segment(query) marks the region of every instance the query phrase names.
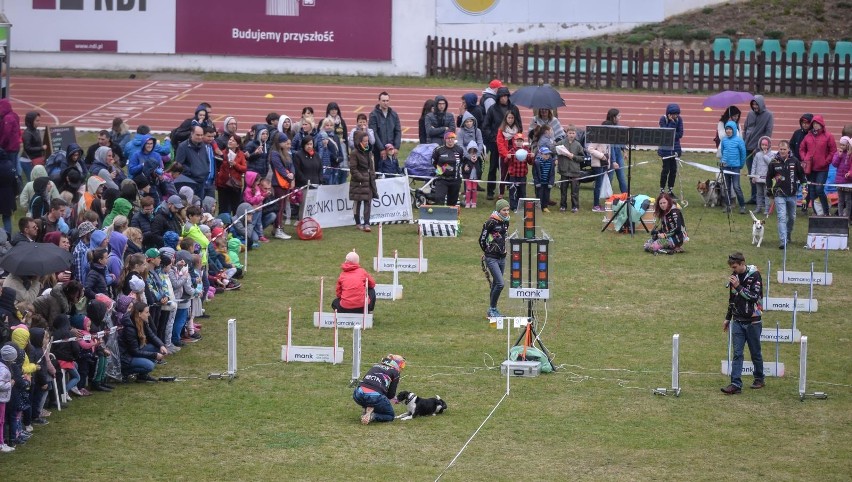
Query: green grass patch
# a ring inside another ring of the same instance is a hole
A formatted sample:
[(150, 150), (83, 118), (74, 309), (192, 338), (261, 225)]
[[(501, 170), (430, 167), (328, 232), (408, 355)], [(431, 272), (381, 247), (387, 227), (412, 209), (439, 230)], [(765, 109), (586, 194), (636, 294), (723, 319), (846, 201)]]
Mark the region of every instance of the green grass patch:
[[(694, 185), (713, 175), (685, 165), (679, 173), (688, 207), (683, 210), (690, 235), (685, 254), (655, 257), (641, 251), (645, 237), (600, 232), (603, 215), (590, 212), (591, 184), (582, 185), (580, 213), (538, 213), (538, 223), (552, 238), (550, 254), (551, 300), (534, 305), (540, 333), (560, 370), (534, 379), (511, 379), (511, 393), (441, 480), (453, 481), (512, 480), (527, 472), (542, 480), (725, 480), (733, 473), (748, 473), (767, 480), (845, 480), (852, 471), (848, 448), (852, 443), (852, 367), (847, 304), (852, 264), (849, 252), (830, 252), (828, 265), (836, 284), (814, 289), (820, 312), (798, 314), (799, 329), (810, 338), (809, 389), (829, 392), (828, 400), (800, 402), (797, 395), (798, 345), (780, 345), (779, 357), (787, 366), (787, 377), (769, 380), (765, 389), (727, 398), (718, 391), (728, 380), (718, 371), (727, 351), (721, 324), (726, 308), (727, 254), (738, 249), (765, 271), (768, 259), (776, 270), (782, 265), (774, 219), (770, 218), (762, 249), (751, 246), (751, 217), (703, 207)], [(212, 318), (204, 321), (203, 340), (170, 357), (154, 374), (183, 377), (175, 383), (119, 386), (114, 393), (73, 400), (69, 410), (55, 413), (26, 446), (2, 458), (3, 481), (32, 480), (32, 469), (43, 470), (49, 480), (389, 480), (435, 480), (504, 395), (506, 382), (497, 369), (506, 349), (506, 332), (490, 329), (486, 320), (488, 288), (479, 267), (478, 231), (492, 209), (481, 195), (478, 209), (461, 209), (462, 237), (424, 240), (429, 273), (400, 273), (405, 299), (378, 303), (374, 329), (363, 333), (363, 370), (389, 352), (404, 354), (409, 362), (399, 387), (426, 396), (441, 395), (450, 405), (446, 414), (401, 423), (360, 425), (358, 408), (351, 399), (351, 332), (340, 331), (340, 345), (346, 349), (344, 365), (280, 363), (288, 307), (294, 308), (294, 344), (331, 346), (332, 331), (313, 328), (309, 319), (317, 307), (320, 276), (326, 279), (326, 306), (345, 253), (354, 247), (367, 265), (375, 254), (377, 233), (365, 234), (350, 228), (326, 229), (322, 241), (274, 241), (251, 253), (242, 290), (219, 295), (208, 307)], [(651, 152), (638, 152), (633, 162), (653, 161), (633, 168), (633, 192), (654, 195), (659, 181), (659, 161)], [(238, 318), (239, 377), (230, 382), (205, 377), (226, 367), (226, 319)], [(402, 257), (417, 257), (417, 233), (412, 225), (397, 225), (385, 227), (385, 253), (397, 249)], [(680, 332), (682, 397), (654, 397), (650, 390), (670, 384), (671, 335)], [(812, 261), (820, 269), (824, 253), (795, 248), (788, 252), (787, 269), (807, 271)], [(525, 316), (528, 306), (503, 294), (499, 308), (508, 315)], [(767, 312), (765, 328), (790, 327), (792, 313)], [(772, 296), (806, 295), (807, 287), (773, 283)], [(797, 246), (804, 244), (807, 220), (799, 217), (793, 238)], [(712, 155), (689, 155), (684, 157), (713, 165)], [(775, 346), (763, 344), (766, 361), (775, 359)], [(375, 273), (378, 283), (391, 283), (391, 273)], [(511, 229), (520, 228), (519, 216), (512, 216)]]

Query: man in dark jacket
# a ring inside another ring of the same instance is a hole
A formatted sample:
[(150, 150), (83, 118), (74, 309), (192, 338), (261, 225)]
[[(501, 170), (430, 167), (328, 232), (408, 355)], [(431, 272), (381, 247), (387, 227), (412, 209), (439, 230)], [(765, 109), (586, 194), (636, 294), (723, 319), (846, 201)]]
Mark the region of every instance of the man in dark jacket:
[(796, 214), (797, 195), (800, 184), (806, 181), (806, 176), (800, 162), (789, 149), (789, 144), (785, 141), (779, 141), (778, 152), (773, 160), (769, 164), (766, 177), (768, 190), (774, 196), (776, 209), (780, 249), (784, 249), (791, 240)]
[(200, 126), (193, 126), (190, 138), (180, 144), (176, 151), (175, 161), (183, 165), (185, 168), (184, 174), (192, 180), (195, 184), (193, 188), (194, 193), (202, 199), (205, 195), (205, 185), (210, 174), (210, 161), (208, 158), (208, 153), (203, 142), (204, 136), (204, 129)]
[(11, 245), (14, 246), (20, 243), (35, 242), (39, 232), (39, 226), (33, 218), (27, 217), (22, 217), (18, 222), (19, 232), (12, 237), (10, 241)]
[(733, 395), (741, 392), (742, 386), (741, 374), (743, 369), (744, 351), (744, 345), (748, 343), (753, 365), (754, 380), (751, 389), (759, 389), (765, 386), (760, 340), (762, 328), (761, 311), (761, 301), (763, 297), (761, 276), (756, 266), (752, 265), (746, 265), (744, 255), (736, 251), (728, 257), (728, 265), (732, 271), (728, 281), (729, 295), (729, 305), (723, 326), (725, 331), (731, 330), (733, 357), (730, 369), (731, 383), (720, 390), (727, 395)]
[[(755, 95), (754, 99), (750, 103), (751, 109), (748, 114), (743, 129), (743, 138), (745, 142), (747, 151), (746, 164), (748, 172), (751, 172), (753, 158), (755, 154), (759, 149), (759, 142), (760, 138), (766, 136), (772, 138), (774, 123), (774, 114), (766, 108), (764, 96), (760, 95)], [(746, 204), (755, 204), (755, 184), (749, 183), (751, 186), (751, 192)]]
[(672, 198), (677, 199), (673, 192), (677, 171), (677, 157), (683, 154), (680, 142), (684, 132), (683, 120), (680, 116), (681, 111), (679, 105), (672, 103), (667, 106), (665, 115), (660, 117), (659, 124), (660, 128), (672, 128), (675, 132), (673, 148), (660, 147), (657, 152), (661, 159), (662, 165), (660, 180), (660, 194), (664, 193), (667, 187), (668, 193)]
[(514, 114), (518, 126), (519, 132), (523, 132), (523, 126), (518, 108), (510, 100), (510, 92), (508, 88), (500, 86), (497, 90), (496, 94), (497, 98), (497, 102), (488, 109), (481, 129), (485, 146), (490, 153), (490, 162), (488, 172), (487, 199), (493, 200), (496, 186), (497, 174), (500, 164), (500, 159), (496, 143), (496, 139), (500, 125), (505, 117), (506, 113), (510, 111)]
[(380, 159), (382, 151), (387, 144), (392, 144), (395, 150), (399, 150), (401, 142), (401, 126), (399, 118), (396, 112), (389, 107), (389, 94), (384, 91), (380, 93), (378, 98), (379, 102), (369, 116), (368, 127), (373, 130), (375, 137), (375, 141), (373, 145), (374, 159)]
[(154, 216), (155, 202), (154, 198), (149, 196), (145, 196), (140, 199), (141, 210), (136, 213), (132, 218), (130, 222), (130, 226), (138, 228), (142, 232), (143, 236), (151, 233)]
[(165, 208), (161, 206), (151, 223), (151, 233), (161, 237), (168, 231), (172, 231), (178, 233), (182, 232), (182, 226), (177, 214), (184, 206), (182, 199), (177, 195), (173, 195), (168, 198)]
[(799, 122), (800, 128), (795, 131), (792, 135), (789, 142), (789, 149), (791, 153), (795, 153), (795, 156), (798, 157), (799, 150), (801, 143), (811, 129), (814, 115), (810, 113), (805, 113), (800, 117)]
[(424, 122), (426, 130), (428, 144), (429, 143), (441, 144), (446, 133), (455, 131), (456, 126), (454, 117), (448, 111), (448, 102), (444, 96), (439, 95), (434, 98), (436, 103), (432, 111), (426, 115)]
[(400, 379), (401, 370), (405, 368), (405, 359), (399, 355), (390, 354), (383, 358), (381, 363), (373, 365), (364, 376), (353, 393), (353, 400), (364, 409), (361, 418), (362, 424), (368, 424), (373, 421), (382, 422), (392, 422), (396, 416), (389, 400), (395, 398), (398, 383)]

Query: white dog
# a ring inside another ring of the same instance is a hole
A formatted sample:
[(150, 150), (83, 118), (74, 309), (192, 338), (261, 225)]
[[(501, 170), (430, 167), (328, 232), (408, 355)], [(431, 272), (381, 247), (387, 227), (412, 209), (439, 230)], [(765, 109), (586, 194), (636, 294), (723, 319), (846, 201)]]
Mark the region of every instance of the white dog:
[(752, 242), (756, 247), (760, 247), (764, 236), (764, 232), (765, 220), (761, 220), (756, 217), (752, 211), (749, 211), (753, 220), (752, 233)]

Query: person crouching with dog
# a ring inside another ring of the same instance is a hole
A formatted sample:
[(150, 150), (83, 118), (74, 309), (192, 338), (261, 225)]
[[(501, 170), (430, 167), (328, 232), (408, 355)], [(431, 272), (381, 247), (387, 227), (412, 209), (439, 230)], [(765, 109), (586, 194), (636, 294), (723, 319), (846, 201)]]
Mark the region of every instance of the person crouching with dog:
[(340, 313), (363, 313), (365, 301), (365, 283), (367, 287), (366, 296), (369, 300), (367, 308), (371, 314), (376, 302), (375, 279), (361, 267), (359, 255), (353, 250), (346, 255), (345, 261), (341, 266), (341, 273), (338, 278), (336, 288), (336, 297), (332, 302), (332, 308)]
[(682, 212), (668, 193), (662, 193), (657, 199), (655, 205), (655, 217), (658, 224), (651, 232), (651, 238), (645, 243), (644, 248), (647, 252), (666, 254), (671, 254), (683, 252), (682, 245), (687, 238), (684, 220)]
[(382, 422), (392, 422), (395, 418), (395, 413), (390, 400), (395, 398), (400, 375), (406, 364), (405, 358), (399, 355), (387, 354), (380, 363), (374, 364), (364, 376), (353, 393), (353, 400), (364, 409), (361, 418), (361, 422), (366, 425), (373, 421)]
[(496, 202), (495, 209), (483, 226), (479, 239), (479, 244), (483, 252), (482, 261), (482, 266), (490, 285), (490, 303), (487, 317), (500, 317), (504, 316), (497, 310), (497, 303), (504, 286), (503, 275), (505, 267), (506, 249), (506, 241), (508, 234), (510, 211), (510, 206), (508, 201), (501, 199)]

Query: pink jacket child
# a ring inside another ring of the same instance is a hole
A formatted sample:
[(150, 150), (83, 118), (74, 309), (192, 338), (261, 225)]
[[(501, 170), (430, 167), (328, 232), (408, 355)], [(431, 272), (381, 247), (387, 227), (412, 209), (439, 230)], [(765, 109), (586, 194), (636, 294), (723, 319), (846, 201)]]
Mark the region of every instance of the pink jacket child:
[(822, 115), (815, 115), (813, 119), (811, 131), (806, 135), (801, 144), (799, 150), (800, 158), (805, 173), (828, 171), (831, 162), (837, 147), (833, 137), (825, 128), (825, 123)]
[(77, 341), (78, 344), (81, 350), (81, 354), (85, 353), (88, 354), (93, 354), (98, 346), (99, 342), (96, 336), (91, 335), (90, 331), (91, 325), (91, 320), (87, 317), (83, 316), (81, 321), (79, 316), (75, 316), (71, 318), (71, 326), (78, 329), (80, 332), (80, 336)]
[(260, 177), (256, 172), (251, 171), (247, 171), (245, 175), (246, 185), (247, 186), (243, 194), (244, 201), (255, 207), (262, 205), (265, 197), (263, 190), (259, 187)]

